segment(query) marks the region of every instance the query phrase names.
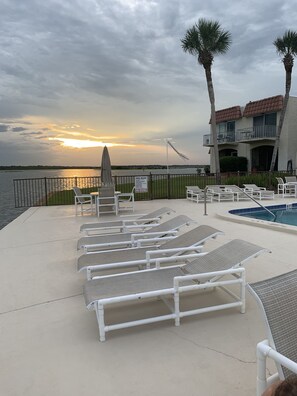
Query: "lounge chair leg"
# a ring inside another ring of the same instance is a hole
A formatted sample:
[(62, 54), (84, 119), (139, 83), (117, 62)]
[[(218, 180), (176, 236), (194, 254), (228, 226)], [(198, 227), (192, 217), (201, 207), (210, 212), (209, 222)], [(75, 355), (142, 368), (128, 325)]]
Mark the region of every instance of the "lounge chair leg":
[(101, 342), (105, 341), (105, 333), (104, 314), (104, 306), (98, 302), (97, 301), (96, 308), (96, 314), (98, 323), (99, 331), (99, 338)]
[(241, 280), (242, 282), (240, 286), (240, 297), (242, 304), (241, 309), (241, 313), (245, 313), (246, 301), (246, 282), (245, 271), (243, 271), (241, 275)]
[(175, 318), (175, 326), (179, 326), (180, 324), (180, 317), (179, 312), (180, 314), (179, 305), (179, 295), (178, 291), (175, 291), (174, 296), (174, 302)]
[(87, 274), (87, 279), (88, 281), (92, 279), (92, 277), (91, 268), (89, 267), (88, 266), (86, 270)]
[(257, 396), (261, 396), (267, 386), (266, 369), (266, 356), (263, 350), (262, 349), (262, 345), (264, 344), (268, 345), (268, 341), (266, 341), (258, 343), (257, 348)]

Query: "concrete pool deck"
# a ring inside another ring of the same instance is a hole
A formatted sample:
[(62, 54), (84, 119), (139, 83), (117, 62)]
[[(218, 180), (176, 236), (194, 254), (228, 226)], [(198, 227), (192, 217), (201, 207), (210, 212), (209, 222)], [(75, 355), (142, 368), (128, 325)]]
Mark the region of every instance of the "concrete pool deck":
[[(107, 341), (100, 344), (95, 312), (86, 310), (82, 293), (85, 276), (75, 270), (78, 254), (76, 247), (80, 224), (96, 221), (96, 217), (75, 215), (74, 206), (31, 208), (0, 231), (1, 270), (0, 277), (0, 302), (1, 394), (8, 396), (28, 395), (33, 396), (82, 396), (180, 395), (184, 393), (188, 396), (209, 395), (213, 396), (236, 395), (246, 396), (255, 395), (256, 369), (255, 347), (258, 342), (265, 338), (265, 331), (255, 300), (247, 293), (247, 309), (245, 314), (240, 314), (238, 309), (209, 313), (182, 319), (180, 327), (175, 327), (172, 320), (107, 333)], [(208, 224), (221, 230), (226, 234), (206, 243), (205, 250), (210, 250), (238, 237), (272, 250), (271, 254), (263, 254), (247, 263), (247, 282), (253, 282), (296, 269), (296, 235), (240, 222), (232, 222), (217, 215), (232, 209), (256, 205), (252, 202), (225, 202), (208, 204), (206, 217), (203, 205), (182, 199), (136, 202), (136, 213), (144, 213), (163, 206), (170, 206), (179, 214), (185, 214), (202, 224)], [(147, 311), (157, 312), (164, 308), (160, 301), (141, 302), (125, 310), (118, 308), (111, 309), (107, 316), (109, 320), (127, 315), (137, 315)], [(262, 204), (289, 203), (295, 200), (277, 198), (273, 201), (261, 201)], [(200, 297), (212, 300), (218, 298), (215, 291)], [(102, 220), (114, 218), (106, 215)]]

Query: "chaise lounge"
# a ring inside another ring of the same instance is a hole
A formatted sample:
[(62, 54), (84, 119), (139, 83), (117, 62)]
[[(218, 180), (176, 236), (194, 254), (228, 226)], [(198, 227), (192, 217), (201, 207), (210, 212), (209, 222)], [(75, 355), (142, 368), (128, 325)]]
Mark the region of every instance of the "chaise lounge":
[(166, 237), (170, 239), (176, 235), (178, 230), (184, 226), (185, 226), (195, 222), (187, 216), (183, 215), (179, 215), (167, 221), (156, 226), (152, 226), (148, 231), (142, 232), (136, 232), (116, 234), (111, 234), (95, 236), (86, 236), (79, 239), (77, 245), (77, 249), (84, 249), (85, 252), (110, 248), (124, 247), (122, 246), (131, 247), (139, 246), (143, 243), (157, 243), (160, 239), (165, 240)]
[[(87, 308), (95, 310), (99, 328), (99, 335), (100, 341), (104, 341), (106, 332), (113, 330), (173, 319), (177, 327), (180, 323), (180, 319), (184, 317), (209, 312), (230, 308), (239, 307), (241, 312), (245, 313), (245, 269), (243, 265), (250, 259), (268, 250), (246, 241), (236, 239), (208, 253), (194, 259), (186, 264), (158, 269), (152, 269), (134, 272), (106, 276), (88, 281), (84, 286), (83, 292)], [(171, 313), (107, 325), (104, 318), (106, 306), (126, 302), (130, 304), (122, 308), (128, 310), (132, 302), (155, 297), (166, 300), (166, 306), (171, 309)], [(230, 299), (217, 305), (181, 310), (180, 299), (183, 293), (212, 289), (217, 287), (226, 292), (229, 298), (231, 297), (235, 300), (230, 303)], [(239, 289), (239, 294), (226, 289), (230, 285), (237, 285)]]
[(101, 270), (112, 269), (122, 270), (121, 269), (138, 267), (143, 269), (143, 267), (149, 268), (156, 265), (157, 261), (165, 262), (172, 259), (171, 257), (175, 255), (183, 255), (202, 250), (202, 246), (209, 238), (214, 238), (224, 233), (216, 229), (207, 225), (201, 225), (197, 227), (157, 246), (134, 248), (113, 250), (81, 255), (78, 259), (77, 268), (79, 272), (86, 270), (88, 280), (95, 278), (93, 274)]
[(204, 190), (201, 189), (197, 186), (186, 186), (186, 198), (191, 201), (198, 203), (200, 202), (204, 202), (205, 197), (206, 198), (207, 203), (208, 202), (212, 202), (212, 195), (207, 192), (205, 196)]
[[(292, 372), (297, 374), (297, 346), (296, 342), (297, 326), (297, 269), (293, 271), (265, 280), (254, 283), (248, 285), (248, 289), (255, 298), (260, 308), (267, 332), (267, 339), (257, 344), (257, 396), (261, 396), (265, 389), (277, 380), (287, 378)], [(271, 375), (267, 378), (266, 362), (268, 358), (273, 360), (277, 369), (277, 373)]]
[(266, 190), (266, 188), (264, 187), (259, 187), (255, 184), (243, 184), (244, 188), (244, 191), (250, 195), (254, 198), (261, 200), (264, 199), (274, 199), (274, 191), (270, 190)]
[(91, 234), (94, 235), (99, 234), (103, 232), (110, 231), (115, 232), (116, 230), (119, 232), (125, 232), (131, 229), (143, 229), (152, 225), (153, 224), (159, 224), (160, 220), (164, 215), (173, 213), (175, 211), (167, 207), (163, 207), (158, 209), (147, 214), (141, 215), (137, 217), (132, 218), (128, 218), (111, 221), (91, 223), (86, 223), (81, 225), (80, 230), (81, 232), (85, 232), (87, 236)]

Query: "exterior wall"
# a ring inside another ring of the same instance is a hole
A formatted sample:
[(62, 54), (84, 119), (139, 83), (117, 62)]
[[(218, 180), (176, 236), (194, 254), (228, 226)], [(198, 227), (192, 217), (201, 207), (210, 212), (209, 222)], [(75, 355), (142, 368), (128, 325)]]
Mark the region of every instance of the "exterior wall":
[[(292, 97), (290, 96), (284, 121), (282, 133), (280, 139), (280, 144), (278, 158), (278, 170), (287, 170), (288, 161), (291, 160), (293, 169), (297, 171), (297, 97)], [(251, 171), (251, 160), (252, 154), (251, 152), (254, 148), (266, 145), (267, 146), (274, 146), (274, 140), (263, 140), (259, 141), (252, 141), (249, 143), (239, 143), (231, 145), (223, 144), (225, 145), (219, 145), (219, 149), (231, 148), (237, 150), (237, 155), (245, 157), (248, 159), (248, 170)], [(235, 131), (246, 128), (251, 128), (253, 125), (253, 117), (243, 117), (240, 119), (235, 121)], [(210, 171), (215, 172), (214, 156), (213, 149), (211, 146), (210, 151)], [(279, 124), (280, 110), (277, 114), (277, 125)]]
[(249, 128), (253, 126), (253, 118), (251, 117), (243, 117), (237, 121), (236, 122), (236, 130), (245, 128)]

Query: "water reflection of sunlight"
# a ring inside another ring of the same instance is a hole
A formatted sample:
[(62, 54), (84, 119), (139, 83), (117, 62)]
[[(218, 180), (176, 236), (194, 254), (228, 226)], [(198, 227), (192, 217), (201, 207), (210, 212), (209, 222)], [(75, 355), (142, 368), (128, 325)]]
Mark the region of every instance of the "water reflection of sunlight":
[(59, 169), (59, 173), (58, 177), (64, 178), (71, 177), (99, 177), (100, 175), (100, 171), (101, 170), (92, 168), (93, 169), (88, 168), (86, 169)]

